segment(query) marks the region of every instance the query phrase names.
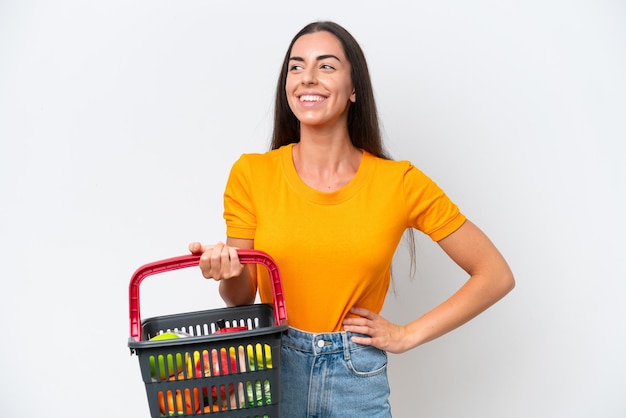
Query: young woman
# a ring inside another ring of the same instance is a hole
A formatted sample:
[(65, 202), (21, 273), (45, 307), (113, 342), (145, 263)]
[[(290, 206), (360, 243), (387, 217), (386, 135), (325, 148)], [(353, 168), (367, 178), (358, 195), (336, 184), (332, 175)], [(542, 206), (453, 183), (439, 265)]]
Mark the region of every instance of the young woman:
[[(462, 325), (498, 301), (514, 287), (514, 278), (504, 258), (485, 234), (471, 222), (433, 181), (407, 161), (392, 161), (384, 152), (367, 64), (360, 46), (344, 28), (332, 22), (315, 22), (306, 26), (294, 37), (285, 56), (277, 86), (272, 150), (263, 154), (245, 154), (233, 165), (224, 194), (224, 215), (227, 227), (227, 242), (208, 245), (190, 243), (189, 250), (201, 254), (200, 267), (204, 277), (219, 280), (221, 297), (230, 305), (253, 304), (258, 290), (262, 302), (271, 302), (271, 290), (265, 270), (240, 264), (236, 248), (255, 248), (270, 253), (280, 268), (290, 327), (282, 342), (282, 372), (281, 416), (291, 417), (391, 417), (386, 369), (387, 352), (402, 353), (434, 339)], [(421, 231), (437, 242), (450, 258), (469, 274), (467, 282), (452, 296), (431, 311), (405, 325), (394, 324), (379, 315), (389, 286), (392, 257), (404, 232)]]

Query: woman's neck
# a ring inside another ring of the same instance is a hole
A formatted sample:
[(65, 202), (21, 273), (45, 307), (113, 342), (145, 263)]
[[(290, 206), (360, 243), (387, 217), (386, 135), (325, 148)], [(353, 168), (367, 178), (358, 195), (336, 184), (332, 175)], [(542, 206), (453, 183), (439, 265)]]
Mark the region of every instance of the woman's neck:
[(318, 136), (302, 135), (299, 143), (294, 144), (292, 154), (293, 162), (297, 173), (304, 183), (313, 188), (325, 192), (338, 190), (350, 182), (358, 170), (362, 157), (362, 151), (354, 147), (347, 133), (343, 136)]

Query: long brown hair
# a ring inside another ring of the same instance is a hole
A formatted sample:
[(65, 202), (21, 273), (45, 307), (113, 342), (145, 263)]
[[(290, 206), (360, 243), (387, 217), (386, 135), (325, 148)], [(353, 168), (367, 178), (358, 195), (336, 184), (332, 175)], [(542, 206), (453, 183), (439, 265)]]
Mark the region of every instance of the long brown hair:
[(343, 51), (351, 65), (351, 76), (357, 99), (355, 103), (351, 103), (348, 112), (348, 132), (352, 143), (356, 148), (361, 149), (381, 158), (390, 159), (383, 145), (372, 85), (365, 55), (354, 37), (343, 27), (333, 22), (327, 21), (319, 21), (308, 24), (298, 32), (292, 40), (286, 53), (277, 82), (274, 112), (274, 126), (271, 145), (271, 149), (277, 149), (286, 144), (299, 142), (300, 138), (299, 122), (291, 110), (286, 98), (285, 87), (290, 56), (294, 43), (303, 35), (324, 31), (331, 33), (340, 41)]

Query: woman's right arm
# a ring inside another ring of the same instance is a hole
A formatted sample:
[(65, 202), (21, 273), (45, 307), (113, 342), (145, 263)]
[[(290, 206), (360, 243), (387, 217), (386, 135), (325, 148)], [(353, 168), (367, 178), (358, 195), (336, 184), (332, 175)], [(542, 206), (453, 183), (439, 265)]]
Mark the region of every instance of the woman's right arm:
[(190, 244), (189, 249), (192, 253), (201, 254), (199, 266), (205, 279), (212, 278), (220, 282), (219, 289), (220, 295), (228, 306), (234, 306), (251, 304), (255, 301), (257, 288), (256, 279), (256, 264), (241, 264), (236, 249), (254, 249), (254, 240), (227, 237), (226, 244), (219, 242), (213, 245), (206, 245), (196, 242)]

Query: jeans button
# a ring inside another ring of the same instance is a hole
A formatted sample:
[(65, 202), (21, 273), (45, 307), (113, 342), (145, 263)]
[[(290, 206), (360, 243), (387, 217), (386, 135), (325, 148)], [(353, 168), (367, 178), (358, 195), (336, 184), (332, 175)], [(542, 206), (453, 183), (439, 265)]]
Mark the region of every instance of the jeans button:
[(326, 343), (322, 340), (318, 340), (317, 345), (319, 348), (323, 348), (325, 344)]

